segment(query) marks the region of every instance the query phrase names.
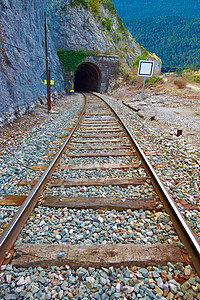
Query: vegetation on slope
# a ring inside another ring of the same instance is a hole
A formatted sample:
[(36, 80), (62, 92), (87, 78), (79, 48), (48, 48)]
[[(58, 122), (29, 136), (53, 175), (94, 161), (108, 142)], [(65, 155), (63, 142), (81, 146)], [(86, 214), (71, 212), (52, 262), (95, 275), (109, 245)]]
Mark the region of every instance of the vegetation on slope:
[(166, 71), (170, 69), (181, 67), (182, 68), (192, 68), (200, 66), (200, 50), (199, 46), (200, 42), (200, 19), (192, 19), (176, 17), (160, 17), (154, 18), (128, 21), (126, 24), (127, 27), (138, 42), (144, 46), (148, 51), (155, 52), (162, 60), (163, 66)]
[[(101, 29), (110, 41), (114, 48), (110, 51), (105, 51), (105, 54), (115, 54), (119, 55), (120, 59), (120, 66), (119, 71), (122, 75), (129, 76), (128, 74), (132, 72), (135, 66), (134, 63), (140, 55), (144, 52), (146, 56), (144, 57), (151, 59), (159, 59), (155, 56), (148, 52), (135, 41), (128, 30), (124, 26), (122, 19), (118, 15), (114, 6), (112, 0), (71, 0), (67, 3), (63, 3), (62, 11), (69, 10), (69, 6), (73, 7), (77, 7), (84, 12), (85, 8), (86, 9), (90, 10), (97, 22), (98, 27)], [(87, 17), (84, 25), (82, 29), (87, 30), (87, 25), (88, 19)]]
[(187, 69), (182, 72), (182, 77), (186, 80), (188, 81), (186, 82), (199, 83), (200, 83), (200, 69), (194, 68), (196, 69)]
[(200, 1), (196, 0), (167, 0), (168, 1), (160, 0), (125, 0), (127, 1), (121, 0), (113, 0), (113, 2), (118, 14), (122, 17), (124, 22), (131, 21), (135, 19), (140, 19), (156, 17), (163, 16), (178, 16), (184, 18), (199, 18), (200, 5)]
[(64, 67), (67, 72), (73, 71), (75, 72), (80, 62), (87, 56), (92, 55), (96, 55), (93, 53), (86, 52), (82, 50), (78, 51), (72, 50), (59, 50), (61, 51), (57, 51), (57, 52), (59, 59), (62, 63)]

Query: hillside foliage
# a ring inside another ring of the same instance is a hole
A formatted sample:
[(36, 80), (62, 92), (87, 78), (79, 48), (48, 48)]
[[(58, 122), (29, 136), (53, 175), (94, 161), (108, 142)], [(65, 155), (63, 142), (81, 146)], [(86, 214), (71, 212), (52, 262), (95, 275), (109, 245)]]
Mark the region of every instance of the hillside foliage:
[(125, 23), (134, 19), (150, 18), (154, 17), (165, 16), (178, 16), (184, 18), (200, 18), (200, 1), (196, 0), (166, 0), (168, 1), (160, 0), (125, 0), (127, 1), (121, 0), (113, 0), (113, 2), (118, 14), (122, 17)]
[(152, 18), (128, 21), (125, 24), (135, 38), (137, 42), (144, 46), (148, 51), (155, 53), (162, 59), (162, 64), (166, 71), (173, 68), (192, 68), (200, 66), (200, 19), (192, 19), (176, 17), (160, 17), (156, 18)]
[(80, 62), (87, 56), (91, 55), (95, 55), (94, 53), (90, 53), (82, 50), (78, 51), (72, 50), (60, 50), (62, 51), (57, 51), (57, 52), (59, 59), (62, 63), (64, 67), (67, 72), (73, 71), (75, 72)]

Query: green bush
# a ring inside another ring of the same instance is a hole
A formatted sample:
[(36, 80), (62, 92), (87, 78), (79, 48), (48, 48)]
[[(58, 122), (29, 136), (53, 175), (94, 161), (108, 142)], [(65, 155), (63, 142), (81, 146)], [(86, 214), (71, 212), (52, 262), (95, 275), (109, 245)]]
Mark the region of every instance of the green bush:
[(140, 60), (146, 60), (147, 58), (146, 54), (144, 53), (146, 52), (142, 52), (142, 54), (138, 57), (136, 61), (134, 62), (133, 67), (138, 67), (139, 65)]
[(121, 36), (119, 35), (115, 32), (113, 34), (113, 39), (115, 43), (119, 43), (120, 40), (121, 42)]
[(200, 83), (200, 74), (194, 74), (193, 77), (194, 81), (198, 83)]
[(102, 20), (102, 25), (107, 28), (108, 31), (111, 31), (112, 25), (112, 23), (110, 19), (106, 17), (107, 18), (104, 18), (103, 22)]
[(122, 18), (120, 18), (117, 14), (117, 18), (119, 25), (119, 27), (121, 31), (125, 31), (126, 30), (123, 24), (123, 22)]
[(88, 4), (87, 0), (70, 0), (70, 6), (72, 7), (77, 6), (81, 4), (82, 4), (83, 7), (88, 8)]
[(92, 12), (94, 16), (98, 15), (99, 13), (99, 4), (98, 0), (90, 0), (89, 5)]
[(62, 63), (66, 71), (73, 71), (75, 72), (78, 66), (86, 56), (92, 55), (96, 55), (93, 53), (89, 53), (82, 50), (78, 51), (72, 50), (59, 50), (61, 51), (57, 51), (57, 52), (59, 59)]
[(196, 68), (188, 69), (184, 70), (182, 73), (183, 80), (184, 78), (186, 81), (200, 83), (200, 70), (197, 66)]
[(161, 77), (157, 76), (154, 76), (150, 77), (146, 77), (146, 83), (153, 83), (158, 82), (163, 80)]
[(102, 5), (105, 6), (103, 7), (107, 9), (112, 13), (116, 13), (116, 9), (115, 8), (112, 0), (103, 0), (102, 3)]

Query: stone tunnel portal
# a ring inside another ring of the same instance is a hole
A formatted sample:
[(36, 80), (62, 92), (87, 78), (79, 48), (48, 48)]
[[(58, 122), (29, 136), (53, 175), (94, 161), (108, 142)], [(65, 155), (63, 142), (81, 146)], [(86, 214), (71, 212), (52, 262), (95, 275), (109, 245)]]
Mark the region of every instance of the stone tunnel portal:
[(75, 76), (74, 87), (75, 91), (91, 91), (100, 92), (101, 90), (101, 72), (100, 70), (95, 64), (91, 63), (83, 63), (81, 64), (80, 64), (76, 72)]

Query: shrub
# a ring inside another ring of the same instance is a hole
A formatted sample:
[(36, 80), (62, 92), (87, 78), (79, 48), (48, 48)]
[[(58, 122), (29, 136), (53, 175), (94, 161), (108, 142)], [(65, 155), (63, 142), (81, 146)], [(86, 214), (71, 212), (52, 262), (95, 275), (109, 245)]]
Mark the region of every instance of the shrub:
[(117, 14), (117, 18), (119, 25), (120, 31), (122, 31), (122, 32), (126, 30), (123, 24), (123, 22), (122, 18), (120, 18)]
[(198, 83), (200, 83), (200, 74), (194, 74), (193, 76), (193, 80)]
[(59, 59), (62, 63), (66, 71), (76, 71), (77, 68), (80, 62), (87, 56), (92, 55), (96, 55), (93, 53), (89, 53), (82, 50), (78, 51), (72, 50), (62, 50), (57, 52)]
[(155, 83), (163, 80), (162, 77), (152, 75), (154, 76), (150, 77), (146, 77), (146, 82), (149, 83)]
[(115, 13), (116, 11), (116, 9), (115, 8), (112, 0), (103, 0), (102, 5), (103, 3), (104, 8), (108, 9), (110, 12)]
[(138, 67), (139, 65), (140, 60), (146, 60), (147, 56), (146, 56), (145, 52), (141, 52), (143, 53), (138, 57), (136, 61), (134, 62), (133, 67)]
[(70, 3), (70, 5), (71, 7), (80, 5), (81, 3), (83, 7), (88, 8), (88, 5), (87, 0), (71, 0)]
[(98, 0), (90, 0), (89, 4), (92, 12), (94, 16), (98, 15), (99, 13), (99, 4)]
[(119, 43), (121, 40), (121, 36), (119, 35), (115, 32), (113, 34), (113, 39), (115, 43)]
[(185, 80), (184, 80), (180, 78), (176, 79), (175, 78), (174, 84), (178, 86), (179, 89), (181, 89), (185, 88), (186, 84)]
[(102, 25), (107, 28), (108, 31), (110, 31), (112, 27), (112, 23), (110, 19), (106, 17), (107, 18), (104, 18), (103, 22), (102, 20)]

